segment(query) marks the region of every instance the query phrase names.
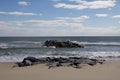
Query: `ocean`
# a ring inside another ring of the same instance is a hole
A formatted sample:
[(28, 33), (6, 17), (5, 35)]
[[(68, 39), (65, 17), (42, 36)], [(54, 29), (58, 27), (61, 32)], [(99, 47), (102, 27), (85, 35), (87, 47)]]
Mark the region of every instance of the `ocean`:
[[(111, 59), (120, 59), (120, 37), (116, 36), (117, 37), (108, 37), (110, 36), (102, 37), (84, 37), (71, 37), (65, 36), (63, 37), (0, 37), (0, 62), (12, 62), (21, 61), (26, 57), (31, 56), (39, 58), (42, 57), (69, 57), (73, 56), (80, 57), (94, 58)], [(69, 40), (76, 43), (83, 45), (84, 45), (84, 48), (47, 48), (46, 46), (46, 48), (42, 46), (43, 44), (46, 40), (65, 40), (63, 41)]]

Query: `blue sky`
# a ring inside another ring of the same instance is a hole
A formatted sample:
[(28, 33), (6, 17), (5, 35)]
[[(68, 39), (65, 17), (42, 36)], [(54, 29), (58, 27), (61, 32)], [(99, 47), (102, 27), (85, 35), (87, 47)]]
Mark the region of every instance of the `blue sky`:
[(120, 36), (120, 0), (0, 0), (0, 36)]

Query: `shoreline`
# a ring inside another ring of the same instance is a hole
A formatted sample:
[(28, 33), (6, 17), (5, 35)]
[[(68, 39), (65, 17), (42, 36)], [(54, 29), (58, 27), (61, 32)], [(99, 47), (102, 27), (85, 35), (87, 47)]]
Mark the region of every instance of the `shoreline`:
[(0, 62), (0, 79), (3, 80), (119, 80), (120, 78), (119, 74), (120, 72), (120, 60), (110, 60), (112, 61), (107, 61), (103, 64), (98, 64), (94, 66), (84, 65), (80, 65), (83, 66), (82, 68), (78, 69), (70, 67), (55, 67), (57, 68), (48, 69), (48, 67), (43, 64), (39, 64), (31, 66), (23, 67), (13, 67), (15, 64), (15, 62)]

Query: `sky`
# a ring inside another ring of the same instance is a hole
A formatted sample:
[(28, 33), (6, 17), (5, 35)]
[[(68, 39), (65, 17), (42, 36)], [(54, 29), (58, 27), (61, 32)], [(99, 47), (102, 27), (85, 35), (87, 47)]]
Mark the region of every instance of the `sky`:
[(0, 36), (120, 36), (120, 0), (0, 0)]

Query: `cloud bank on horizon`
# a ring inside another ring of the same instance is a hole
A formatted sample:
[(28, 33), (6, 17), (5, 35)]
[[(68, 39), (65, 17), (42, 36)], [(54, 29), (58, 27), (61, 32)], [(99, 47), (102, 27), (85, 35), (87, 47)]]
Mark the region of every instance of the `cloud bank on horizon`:
[(16, 0), (9, 2), (9, 0), (1, 0), (0, 3), (0, 36), (120, 36), (120, 12), (120, 1), (118, 0), (37, 0), (33, 1), (29, 0)]

